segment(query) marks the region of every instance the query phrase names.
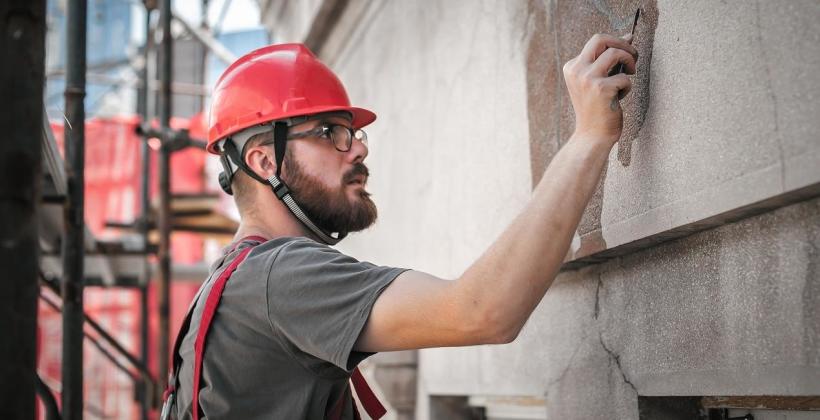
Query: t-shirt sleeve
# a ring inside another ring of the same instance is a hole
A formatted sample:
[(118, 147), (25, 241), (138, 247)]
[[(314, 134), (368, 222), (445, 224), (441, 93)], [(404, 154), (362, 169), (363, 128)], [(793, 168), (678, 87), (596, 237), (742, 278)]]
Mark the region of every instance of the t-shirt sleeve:
[(378, 266), (365, 262), (361, 262), (334, 249), (307, 239), (299, 239), (285, 244), (273, 261), (267, 281), (268, 315), (273, 327), (289, 341), (304, 352), (334, 364), (345, 370), (351, 370), (367, 354), (352, 354), (353, 347), (369, 316), (373, 305), (381, 292), (405, 269)]

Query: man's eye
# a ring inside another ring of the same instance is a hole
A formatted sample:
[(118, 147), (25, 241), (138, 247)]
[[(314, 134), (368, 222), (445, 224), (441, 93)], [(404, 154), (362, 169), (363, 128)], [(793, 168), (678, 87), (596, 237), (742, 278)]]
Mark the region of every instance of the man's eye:
[(327, 126), (323, 126), (321, 130), (320, 137), (325, 138), (330, 138), (331, 132), (331, 128)]

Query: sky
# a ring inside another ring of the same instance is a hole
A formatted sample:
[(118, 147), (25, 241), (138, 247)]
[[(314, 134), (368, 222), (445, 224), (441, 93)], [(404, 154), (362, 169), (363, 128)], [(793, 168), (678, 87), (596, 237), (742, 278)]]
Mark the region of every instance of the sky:
[[(229, 2), (224, 18), (220, 27), (222, 31), (232, 31), (256, 27), (259, 25), (259, 8), (257, 2), (253, 0), (209, 0), (208, 20), (211, 27), (215, 26), (226, 2)], [(173, 6), (175, 11), (184, 16), (190, 21), (196, 23), (200, 23), (202, 1), (197, 0), (173, 0)]]
[[(219, 21), (224, 7), (227, 3), (224, 16), (219, 27), (221, 32), (228, 32), (258, 27), (260, 23), (260, 12), (256, 0), (209, 0), (208, 21), (210, 27), (214, 28)], [(172, 0), (172, 7), (174, 11), (188, 21), (194, 24), (199, 24), (201, 20), (201, 10), (202, 4), (201, 0)], [(141, 45), (144, 38), (144, 9), (140, 1), (133, 1), (132, 26), (134, 29), (134, 43)]]
[[(145, 11), (142, 0), (99, 0), (89, 5), (88, 40), (94, 47), (89, 50), (89, 62), (103, 61), (137, 55), (145, 40)], [(238, 56), (269, 42), (263, 30), (246, 31), (261, 28), (259, 21), (259, 6), (255, 0), (209, 0), (207, 20), (210, 28), (219, 28), (222, 42)], [(107, 80), (88, 80), (87, 85), (86, 107), (88, 115), (96, 115), (97, 111), (117, 114), (134, 112), (136, 90), (128, 83), (134, 83), (138, 75), (133, 68), (120, 67), (93, 71), (95, 76), (106, 76)], [(64, 66), (65, 38), (60, 35), (64, 29), (65, 0), (49, 0), (49, 13), (53, 14), (50, 20), (47, 50), (49, 68), (60, 68)], [(44, 97), (49, 115), (62, 115), (64, 82), (63, 75), (50, 76)], [(172, 0), (173, 11), (195, 26), (200, 26), (202, 15), (202, 0)], [(221, 63), (211, 63), (208, 81), (209, 87), (225, 66)], [(109, 82), (120, 79), (125, 80), (125, 85)], [(156, 12), (154, 18), (158, 19), (160, 13)], [(119, 21), (115, 16), (124, 16)], [(243, 34), (230, 35), (239, 31)]]

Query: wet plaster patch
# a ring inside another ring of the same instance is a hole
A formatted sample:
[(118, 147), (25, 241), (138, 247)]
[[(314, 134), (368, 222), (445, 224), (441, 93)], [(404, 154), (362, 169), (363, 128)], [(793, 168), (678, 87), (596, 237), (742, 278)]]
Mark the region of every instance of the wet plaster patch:
[(606, 187), (607, 200), (602, 217), (606, 250), (570, 263), (576, 266), (630, 253), (665, 240), (677, 238), (820, 195), (820, 151), (816, 137), (819, 109), (809, 98), (820, 98), (820, 73), (814, 71), (820, 64), (820, 55), (805, 54), (807, 44), (820, 41), (817, 25), (819, 8), (797, 3), (788, 7), (769, 7), (767, 2), (749, 3), (750, 7), (741, 9), (718, 1), (708, 15), (692, 12), (693, 8), (664, 3), (654, 41), (651, 104), (638, 138), (632, 144), (631, 165), (626, 167), (617, 160), (611, 159)]
[(633, 88), (629, 95), (620, 102), (624, 113), (624, 125), (621, 137), (618, 144), (617, 158), (624, 167), (629, 166), (631, 162), (631, 150), (634, 141), (649, 141), (646, 135), (641, 136), (641, 130), (650, 104), (650, 82), (652, 50), (658, 19), (658, 11), (655, 2), (651, 1), (641, 5), (641, 13), (634, 35), (633, 44), (639, 51), (636, 74), (632, 78)]
[[(562, 76), (562, 65), (580, 52), (587, 40), (595, 33), (625, 34), (630, 30), (635, 12), (640, 7), (643, 14), (636, 28), (635, 44), (639, 51), (638, 72), (633, 79), (633, 91), (622, 103), (625, 121), (623, 135), (618, 147), (618, 158), (625, 167), (631, 163), (631, 145), (639, 135), (649, 104), (649, 67), (658, 13), (655, 0), (644, 0), (620, 2), (608, 0), (592, 0), (584, 2), (558, 2), (554, 0), (528, 0), (526, 75), (528, 92), (527, 101), (529, 122), (530, 152), (533, 186), (539, 182), (546, 167), (574, 129), (574, 114)], [(604, 197), (605, 170), (578, 227), (579, 245), (567, 258), (574, 259), (590, 255), (607, 248), (602, 232), (601, 219)]]

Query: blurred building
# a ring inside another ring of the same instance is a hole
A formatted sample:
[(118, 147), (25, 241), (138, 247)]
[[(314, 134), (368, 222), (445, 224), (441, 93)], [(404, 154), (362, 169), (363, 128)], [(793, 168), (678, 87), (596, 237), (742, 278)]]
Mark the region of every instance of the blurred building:
[(371, 191), (381, 210), (376, 228), (349, 238), (339, 247), (355, 256), (381, 264), (415, 268), (446, 278), (456, 278), (481, 254), (521, 210), (551, 158), (572, 133), (574, 116), (562, 77), (562, 67), (595, 32), (629, 33), (637, 7), (643, 10), (633, 41), (641, 53), (633, 93), (624, 101), (626, 128), (581, 224), (566, 265), (516, 341), (510, 345), (438, 349), (379, 355), (370, 361), (366, 373), (376, 379), (398, 418), (439, 419), (693, 419), (712, 408), (711, 415), (740, 417), (750, 412), (757, 419), (817, 419), (820, 407), (820, 245), (820, 71), (820, 9), (815, 1), (770, 2), (574, 1), (468, 1), (260, 0), (262, 20), (275, 42), (304, 41), (343, 79), (353, 102), (374, 110), (380, 118), (369, 128)]

